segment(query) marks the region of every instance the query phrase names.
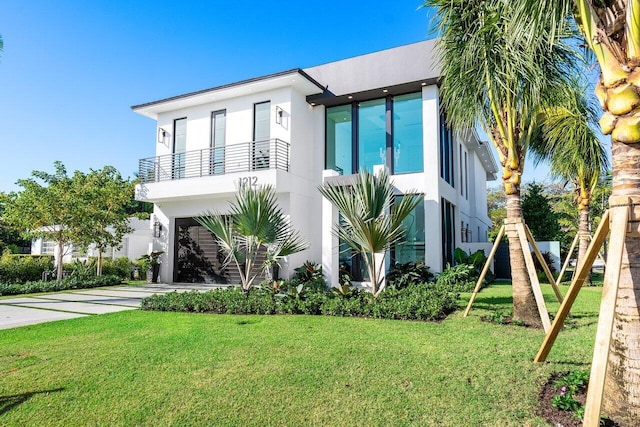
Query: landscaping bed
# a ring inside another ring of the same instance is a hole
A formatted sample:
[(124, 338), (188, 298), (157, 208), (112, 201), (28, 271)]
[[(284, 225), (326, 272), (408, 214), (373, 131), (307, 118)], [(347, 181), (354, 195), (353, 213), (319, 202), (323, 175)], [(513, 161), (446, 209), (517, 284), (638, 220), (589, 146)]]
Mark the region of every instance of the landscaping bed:
[(0, 283), (0, 296), (3, 296), (47, 292), (55, 292), (76, 289), (82, 289), (117, 285), (123, 282), (118, 276), (110, 275), (104, 276), (96, 276), (88, 278), (79, 278), (73, 277), (64, 279), (60, 281), (36, 281), (17, 284), (12, 284)]
[(402, 289), (387, 289), (376, 298), (369, 293), (350, 289), (348, 293), (333, 292), (318, 290), (304, 290), (304, 288), (294, 288), (284, 294), (268, 288), (256, 288), (245, 292), (238, 288), (218, 289), (203, 293), (197, 292), (179, 293), (175, 292), (144, 298), (141, 305), (144, 310), (213, 313), (226, 314), (298, 314), (378, 318), (408, 320), (441, 320), (457, 308), (457, 301), (459, 294), (450, 291), (448, 287), (434, 283), (407, 286)]

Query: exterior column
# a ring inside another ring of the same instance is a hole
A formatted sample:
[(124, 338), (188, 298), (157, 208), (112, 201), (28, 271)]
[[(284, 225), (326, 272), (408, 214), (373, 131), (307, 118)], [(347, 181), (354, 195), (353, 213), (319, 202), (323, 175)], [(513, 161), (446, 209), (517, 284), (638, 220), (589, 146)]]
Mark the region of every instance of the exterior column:
[[(322, 197), (321, 229), (322, 235), (322, 264), (323, 274), (330, 287), (339, 286), (339, 240), (332, 231), (333, 224), (337, 223), (339, 219), (338, 210), (326, 198)], [(323, 183), (326, 177), (339, 176), (338, 172), (333, 170), (323, 170)]]

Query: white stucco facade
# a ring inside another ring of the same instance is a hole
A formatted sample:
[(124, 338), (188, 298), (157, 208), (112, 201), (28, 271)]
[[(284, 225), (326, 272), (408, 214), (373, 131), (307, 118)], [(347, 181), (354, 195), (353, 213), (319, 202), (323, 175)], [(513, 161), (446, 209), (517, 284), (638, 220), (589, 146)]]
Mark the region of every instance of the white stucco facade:
[[(135, 217), (131, 217), (128, 223), (132, 231), (124, 235), (119, 248), (109, 248), (102, 256), (106, 258), (113, 258), (126, 257), (133, 261), (148, 252), (152, 241), (152, 225), (150, 220), (142, 220)], [(33, 240), (31, 244), (31, 254), (38, 255), (50, 254), (54, 256), (55, 264), (57, 265), (59, 255), (56, 242), (50, 241), (45, 241), (41, 238)], [(77, 251), (72, 244), (65, 246), (63, 250), (63, 263), (71, 262), (76, 259), (86, 260), (90, 257), (98, 257), (98, 252), (92, 244), (86, 251)]]
[[(339, 249), (337, 238), (331, 234), (331, 227), (338, 219), (338, 213), (316, 190), (327, 180), (347, 179), (350, 172), (330, 170), (325, 159), (327, 110), (335, 106), (352, 105), (355, 112), (361, 103), (373, 99), (386, 99), (389, 113), (395, 96), (411, 93), (420, 98), (422, 150), (421, 166), (417, 172), (391, 175), (397, 194), (422, 193), (424, 200), (424, 261), (434, 271), (441, 271), (450, 249), (443, 249), (443, 200), (450, 206), (453, 223), (448, 222), (453, 247), (477, 246), (486, 242), (490, 221), (488, 217), (485, 188), (487, 179), (495, 178), (496, 168), (490, 151), (473, 131), (453, 136), (449, 153), (442, 153), (442, 121), (439, 109), (438, 71), (433, 65), (433, 41), (427, 41), (306, 69), (298, 69), (132, 107), (134, 111), (157, 121), (158, 135), (149, 137), (150, 158), (141, 160), (142, 183), (136, 187), (136, 199), (155, 203), (153, 220), (163, 224), (160, 236), (153, 239), (151, 250), (163, 251), (160, 277), (165, 282), (180, 281), (178, 270), (185, 269), (185, 248), (204, 247), (210, 243), (206, 236), (194, 237), (199, 232), (191, 219), (207, 211), (227, 212), (238, 182), (242, 180), (258, 185), (270, 184), (275, 188), (279, 204), (293, 225), (310, 244), (309, 249), (291, 256), (281, 265), (280, 277), (290, 277), (292, 270), (307, 260), (321, 263), (328, 280), (334, 284), (338, 277)], [(258, 104), (263, 106), (269, 101), (268, 124), (256, 122)], [(268, 129), (268, 143), (255, 139), (257, 125)], [(443, 179), (443, 154), (453, 168), (448, 179)], [(381, 148), (381, 164), (385, 154)]]

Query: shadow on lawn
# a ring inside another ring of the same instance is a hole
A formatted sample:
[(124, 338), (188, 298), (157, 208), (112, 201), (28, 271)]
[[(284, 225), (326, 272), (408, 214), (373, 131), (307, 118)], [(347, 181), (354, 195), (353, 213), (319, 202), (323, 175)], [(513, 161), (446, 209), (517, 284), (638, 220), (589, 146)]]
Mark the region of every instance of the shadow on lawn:
[(0, 396), (0, 415), (5, 413), (17, 406), (25, 402), (35, 395), (40, 394), (45, 394), (62, 391), (65, 388), (57, 388), (57, 389), (29, 392), (13, 395), (4, 396)]

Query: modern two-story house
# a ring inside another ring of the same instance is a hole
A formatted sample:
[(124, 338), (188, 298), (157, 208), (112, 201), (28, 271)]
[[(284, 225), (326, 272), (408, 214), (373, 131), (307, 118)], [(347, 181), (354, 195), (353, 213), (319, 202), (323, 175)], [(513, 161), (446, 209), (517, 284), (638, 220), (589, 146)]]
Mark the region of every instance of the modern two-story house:
[(270, 184), (276, 189), (279, 203), (293, 225), (310, 243), (309, 249), (289, 257), (278, 272), (281, 277), (289, 277), (294, 269), (308, 259), (320, 263), (329, 281), (336, 284), (339, 267), (349, 270), (355, 279), (366, 281), (358, 256), (352, 256), (331, 232), (332, 224), (339, 220), (339, 212), (321, 196), (316, 187), (325, 182), (348, 182), (348, 176), (363, 170), (386, 168), (391, 174), (398, 197), (411, 192), (424, 193), (423, 201), (406, 221), (407, 233), (405, 240), (394, 247), (387, 262), (423, 261), (436, 272), (452, 262), (454, 248), (474, 249), (487, 246), (487, 233), (490, 223), (487, 213), (486, 182), (496, 178), (497, 166), (487, 143), (480, 140), (474, 130), (454, 133), (447, 128), (439, 107), (438, 70), (434, 58), (434, 41), (430, 40), (303, 69), (294, 69), (134, 106), (134, 111), (158, 122), (154, 157), (139, 160), (139, 184), (136, 189), (137, 199), (154, 203), (154, 250), (162, 252), (161, 280), (168, 282), (206, 282), (235, 283), (234, 269), (221, 269), (222, 257), (211, 234), (193, 219), (206, 210), (226, 212), (239, 181), (255, 185)]

